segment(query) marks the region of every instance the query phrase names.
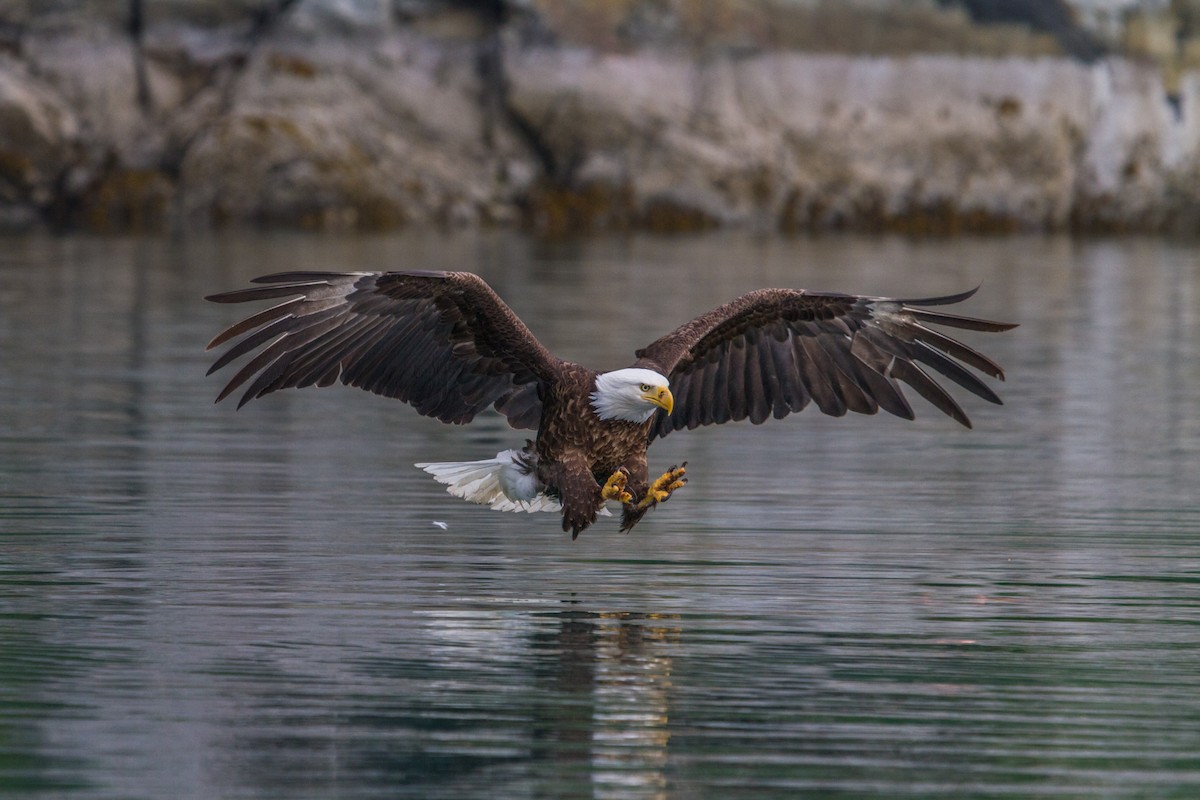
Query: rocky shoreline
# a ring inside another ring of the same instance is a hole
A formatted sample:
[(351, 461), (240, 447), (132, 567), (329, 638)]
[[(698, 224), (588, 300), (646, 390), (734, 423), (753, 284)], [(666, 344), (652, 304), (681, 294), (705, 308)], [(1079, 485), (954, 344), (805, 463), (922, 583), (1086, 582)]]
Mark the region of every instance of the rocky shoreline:
[(400, 15), (389, 2), (300, 0), (268, 20), (228, 3), (225, 17), (167, 16), (131, 31), (118, 11), (20, 20), (0, 27), (0, 229), (17, 230), (48, 226), (119, 232), (253, 224), (321, 229), (383, 230), (406, 225), (523, 225), (548, 233), (609, 229), (690, 230), (726, 225), (788, 231), (845, 229), (939, 234), (1031, 230), (1195, 232), (1200, 229), (1200, 76), (1184, 73), (1169, 105), (1160, 73), (1151, 66), (1113, 57), (1086, 64), (1063, 57), (862, 56), (730, 48), (699, 52), (672, 47), (605, 51), (548, 36), (533, 10), (517, 18), (479, 6), (431, 5), (434, 12)]

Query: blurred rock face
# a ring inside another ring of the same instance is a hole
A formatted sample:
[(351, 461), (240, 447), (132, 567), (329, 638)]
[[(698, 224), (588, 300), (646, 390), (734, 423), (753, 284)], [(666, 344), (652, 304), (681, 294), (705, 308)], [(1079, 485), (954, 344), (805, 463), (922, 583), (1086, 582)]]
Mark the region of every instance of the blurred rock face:
[(896, 37), (919, 43), (920, 25), (933, 26), (939, 42), (1020, 42), (1021, 57), (986, 58), (950, 53), (883, 57), (813, 52), (814, 25), (828, 21), (832, 31), (868, 31), (847, 21), (847, 5), (798, 4), (794, 16), (776, 19), (753, 4), (629, 2), (563, 5), (442, 0), (51, 0), (35, 3), (0, 0), (0, 225), (19, 228), (48, 222), (104, 230), (153, 229), (249, 223), (317, 228), (381, 229), (408, 224), (525, 224), (548, 232), (613, 228), (683, 230), (730, 224), (789, 230), (857, 229), (941, 233), (1027, 229), (1193, 229), (1196, 223), (1200, 85), (1188, 71), (1173, 85), (1173, 108), (1156, 67), (1110, 58), (1088, 64), (1066, 57), (1031, 57), (1054, 49), (1039, 33), (974, 33), (967, 18), (929, 5), (895, 23)]
[(13, 62), (0, 71), (0, 224), (23, 226), (36, 222), (37, 210), (53, 203), (58, 179), (76, 158), (75, 148), (79, 133), (77, 118), (54, 89), (38, 80), (19, 64)]

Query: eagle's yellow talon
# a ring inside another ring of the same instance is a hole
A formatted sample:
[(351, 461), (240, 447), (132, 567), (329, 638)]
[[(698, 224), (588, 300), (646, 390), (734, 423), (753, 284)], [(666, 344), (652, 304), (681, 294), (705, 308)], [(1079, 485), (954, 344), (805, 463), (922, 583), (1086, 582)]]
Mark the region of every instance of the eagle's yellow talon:
[(631, 494), (625, 490), (628, 477), (627, 473), (623, 470), (618, 470), (611, 475), (602, 489), (601, 493), (603, 500), (616, 500), (622, 503), (627, 503), (632, 502), (633, 498)]
[(678, 489), (683, 487), (688, 481), (684, 476), (686, 472), (686, 462), (677, 467), (673, 466), (651, 484), (644, 498), (640, 502), (637, 508), (642, 509), (666, 501)]

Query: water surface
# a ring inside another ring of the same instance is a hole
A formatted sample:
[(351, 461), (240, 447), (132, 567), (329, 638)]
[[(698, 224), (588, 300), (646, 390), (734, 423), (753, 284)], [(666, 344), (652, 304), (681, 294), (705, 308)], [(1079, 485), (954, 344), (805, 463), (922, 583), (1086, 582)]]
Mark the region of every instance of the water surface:
[[(406, 235), (374, 238), (271, 236), (147, 240), (44, 238), (6, 240), (0, 264), (0, 789), (6, 797), (197, 798), (1200, 797), (1200, 272), (1194, 246), (1149, 240), (992, 239), (927, 242), (872, 238), (762, 239), (739, 235), (540, 244), (507, 234)], [(654, 467), (689, 460), (691, 483), (626, 537), (605, 519), (572, 543), (552, 515), (505, 515), (453, 500), (412, 463), (485, 457), (524, 439), (493, 416), (466, 428), (440, 426), (394, 401), (343, 388), (279, 393), (242, 409), (211, 404), (221, 381), (205, 377), (204, 342), (244, 309), (202, 303), (200, 296), (282, 269), (463, 268), (484, 274), (555, 353), (604, 368), (627, 365), (634, 348), (742, 291), (768, 284), (919, 297), (984, 284), (969, 312), (1022, 323), (1014, 333), (966, 336), (1007, 367), (1003, 408), (962, 397), (976, 429), (966, 432), (915, 397), (918, 420), (806, 413), (756, 428), (745, 423), (673, 435), (650, 451)]]

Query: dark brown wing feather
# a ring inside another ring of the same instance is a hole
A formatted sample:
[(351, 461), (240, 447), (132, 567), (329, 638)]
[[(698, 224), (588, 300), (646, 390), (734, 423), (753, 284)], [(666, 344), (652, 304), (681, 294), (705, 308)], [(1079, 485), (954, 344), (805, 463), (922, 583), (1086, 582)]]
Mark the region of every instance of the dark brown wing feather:
[(282, 388), (330, 385), (337, 381), (411, 403), (418, 412), (448, 422), (465, 423), (492, 404), (517, 428), (537, 428), (541, 412), (538, 384), (553, 379), (559, 363), (480, 277), (467, 273), (425, 272), (354, 273), (289, 272), (253, 279), (260, 286), (209, 296), (212, 302), (231, 303), (290, 298), (225, 329), (208, 344), (210, 349), (239, 337), (213, 364), (210, 374), (241, 356), (258, 351), (226, 385), (217, 401), (250, 382), (238, 405)]
[(1004, 331), (1016, 325), (942, 313), (929, 307), (960, 302), (972, 296), (975, 290), (944, 297), (906, 300), (817, 293), (788, 289), (766, 289), (752, 292), (695, 319), (637, 352), (637, 365), (667, 374), (676, 400), (673, 414), (658, 413), (652, 435), (663, 436), (675, 430), (748, 418), (757, 424), (770, 417), (780, 418), (814, 403), (825, 414), (840, 416), (849, 411), (871, 414), (881, 409), (909, 420), (915, 416), (898, 383), (902, 381), (946, 414), (970, 428), (970, 421), (959, 405), (927, 371), (932, 370), (989, 402), (1000, 403), (1000, 398), (969, 367), (1003, 381), (1003, 371), (993, 360), (964, 344), (930, 328), (929, 324), (979, 331)]

